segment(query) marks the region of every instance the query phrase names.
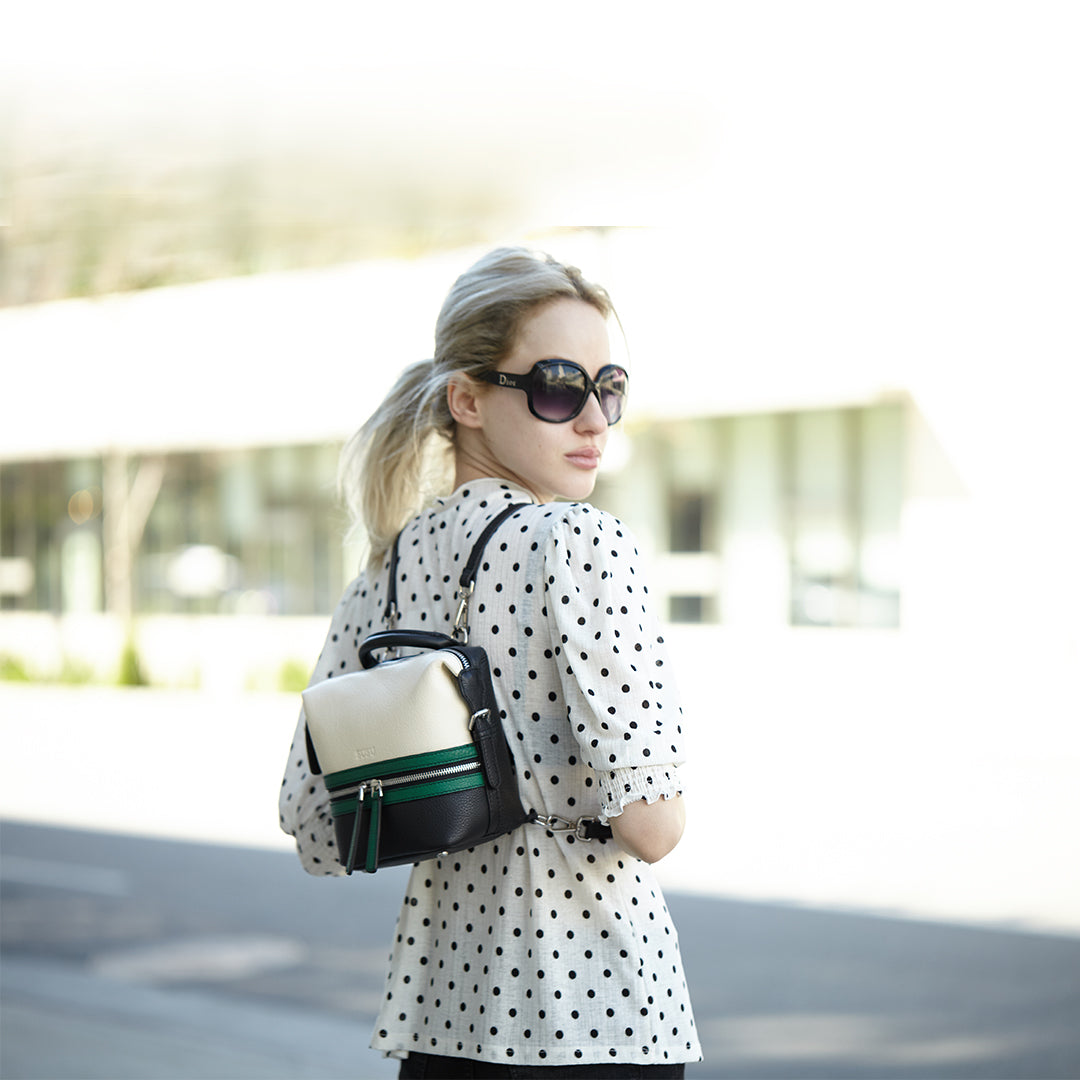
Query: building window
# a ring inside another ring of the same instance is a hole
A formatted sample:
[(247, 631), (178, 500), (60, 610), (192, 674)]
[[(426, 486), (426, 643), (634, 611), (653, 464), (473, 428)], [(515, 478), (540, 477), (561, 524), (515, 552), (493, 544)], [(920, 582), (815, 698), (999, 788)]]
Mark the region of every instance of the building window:
[(636, 433), (632, 474), (623, 487), (612, 485), (604, 491), (606, 506), (651, 538), (656, 591), (671, 622), (721, 622), (742, 626), (894, 627), (899, 625), (900, 596), (899, 552), (902, 492), (902, 406), (890, 403), (872, 407), (747, 415), (656, 424)]
[(675, 623), (713, 623), (717, 621), (715, 598), (713, 595), (676, 595), (669, 595), (668, 602), (668, 621)]
[(170, 455), (160, 493), (149, 517), (137, 567), (136, 608), (145, 612), (248, 614), (319, 614), (334, 608), (350, 572), (344, 563), (342, 518), (337, 509), (334, 481), (338, 447), (291, 446), (272, 448)]
[(668, 498), (668, 549), (672, 552), (700, 552), (708, 549), (708, 523), (711, 516), (710, 512), (711, 494), (706, 492), (671, 491)]
[(790, 618), (793, 625), (844, 626), (896, 626), (899, 622), (899, 537), (901, 500), (900, 413), (896, 406), (847, 410), (823, 410), (786, 416), (789, 543), (791, 569)]
[(102, 601), (102, 501), (100, 461), (85, 460), (0, 463), (0, 610), (82, 613), (100, 610)]
[[(354, 569), (344, 548), (345, 519), (338, 507), (334, 485), (338, 447), (333, 445), (168, 454), (130, 565), (131, 607), (135, 614), (321, 614), (332, 609)], [(116, 610), (105, 572), (108, 538), (102, 524), (107, 512), (101, 459), (84, 461), (14, 462), (0, 464), (0, 610), (45, 611), (61, 614)], [(131, 481), (138, 472), (137, 461), (123, 464), (119, 475)]]

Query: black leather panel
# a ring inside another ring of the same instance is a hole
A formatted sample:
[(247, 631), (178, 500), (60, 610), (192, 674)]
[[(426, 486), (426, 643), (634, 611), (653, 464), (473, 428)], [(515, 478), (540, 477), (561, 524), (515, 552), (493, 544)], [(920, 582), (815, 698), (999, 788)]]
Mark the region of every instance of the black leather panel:
[[(407, 803), (383, 804), (379, 853), (379, 867), (411, 863), (430, 857), (442, 850), (453, 852), (474, 846), (497, 838), (501, 833), (492, 829), (486, 788), (477, 788)], [(334, 824), (340, 860), (344, 866), (352, 837), (355, 813), (335, 818)], [(355, 864), (359, 868), (363, 867), (366, 857), (366, 830), (362, 829)]]

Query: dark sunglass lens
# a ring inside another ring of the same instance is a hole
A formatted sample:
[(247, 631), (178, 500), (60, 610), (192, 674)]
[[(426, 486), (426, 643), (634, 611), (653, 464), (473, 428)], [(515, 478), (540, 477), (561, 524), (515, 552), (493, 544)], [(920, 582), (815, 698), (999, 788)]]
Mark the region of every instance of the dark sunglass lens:
[(609, 424), (614, 424), (619, 420), (625, 403), (627, 388), (627, 378), (625, 370), (615, 367), (602, 374), (598, 384), (602, 410)]
[(585, 383), (581, 371), (567, 365), (549, 365), (536, 371), (533, 382), (533, 406), (538, 415), (548, 421), (563, 421), (568, 419), (577, 411), (585, 392)]

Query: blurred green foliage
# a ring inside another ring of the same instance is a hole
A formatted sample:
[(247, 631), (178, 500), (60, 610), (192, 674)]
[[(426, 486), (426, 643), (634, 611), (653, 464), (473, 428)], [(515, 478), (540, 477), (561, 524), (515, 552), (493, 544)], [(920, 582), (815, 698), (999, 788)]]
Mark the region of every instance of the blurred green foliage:
[(90, 665), (66, 656), (62, 663), (57, 679), (60, 683), (68, 685), (84, 685), (95, 681), (95, 675), (93, 669)]
[(124, 647), (121, 657), (117, 682), (121, 686), (144, 686), (149, 685), (149, 681), (144, 674), (136, 646), (133, 641), (129, 640)]
[(84, 685), (98, 681), (91, 665), (65, 655), (58, 670), (43, 673), (33, 670), (22, 657), (5, 654), (0, 657), (0, 681), (46, 683), (59, 683), (65, 685)]
[(0, 680), (18, 682), (28, 682), (33, 681), (26, 664), (19, 658), (8, 655), (0, 655)]
[(309, 665), (296, 660), (289, 660), (282, 664), (278, 678), (278, 689), (283, 692), (298, 693), (307, 687), (310, 676)]

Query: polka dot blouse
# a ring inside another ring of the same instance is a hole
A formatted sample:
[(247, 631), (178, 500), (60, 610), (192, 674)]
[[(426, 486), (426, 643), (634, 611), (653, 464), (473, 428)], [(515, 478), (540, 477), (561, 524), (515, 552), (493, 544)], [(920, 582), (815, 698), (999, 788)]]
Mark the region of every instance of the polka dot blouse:
[[(495, 842), (414, 866), (397, 924), (386, 988), (371, 1046), (388, 1053), (421, 1052), (519, 1064), (655, 1063), (696, 1061), (701, 1057), (674, 926), (650, 866), (622, 851), (613, 840), (585, 841), (529, 823)], [(530, 503), (504, 522), (487, 546), (472, 602), (470, 643), (487, 648), (503, 722), (514, 755), (524, 804), (542, 816), (611, 818), (630, 802), (680, 793), (677, 764), (682, 757), (681, 707), (670, 677), (665, 646), (649, 607), (632, 536), (618, 520), (585, 504), (533, 504), (528, 494), (500, 480), (470, 482), (414, 519), (401, 536), (398, 593), (402, 627), (449, 631), (456, 611), (455, 587), (464, 561), (484, 525), (510, 501)], [(304, 869), (316, 874), (341, 874), (322, 781), (308, 774), (302, 713), (281, 792), (281, 827), (295, 838)], [(312, 682), (359, 669), (357, 646), (381, 625), (388, 569), (366, 571), (350, 585), (338, 607)]]

